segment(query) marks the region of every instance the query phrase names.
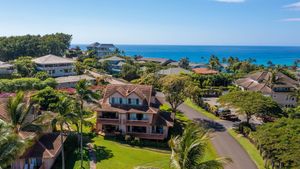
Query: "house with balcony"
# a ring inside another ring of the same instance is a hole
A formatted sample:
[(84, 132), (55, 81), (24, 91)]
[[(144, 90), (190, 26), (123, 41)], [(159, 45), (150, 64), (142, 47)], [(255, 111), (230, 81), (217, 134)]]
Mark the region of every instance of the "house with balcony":
[(93, 50), (95, 51), (98, 58), (103, 58), (105, 56), (113, 54), (113, 53), (117, 48), (112, 44), (101, 44), (97, 42), (93, 43), (87, 46), (88, 51), (89, 50)]
[(98, 111), (96, 128), (99, 133), (108, 134), (115, 134), (119, 133), (125, 135), (129, 135), (143, 139), (163, 140), (168, 137), (169, 128), (173, 126), (174, 117), (169, 113), (159, 111), (160, 102), (155, 98), (155, 92), (151, 86), (145, 85), (117, 84), (111, 84), (106, 87), (104, 94), (104, 98), (100, 101), (101, 107)]
[(8, 63), (0, 61), (0, 76), (3, 75), (9, 75), (13, 73), (14, 71), (14, 66)]
[(120, 72), (122, 68), (123, 64), (125, 64), (125, 59), (121, 57), (115, 56), (111, 56), (113, 57), (103, 58), (105, 59), (100, 59), (99, 62), (108, 62), (109, 64), (109, 68), (112, 73), (120, 73)]
[(295, 107), (297, 104), (296, 90), (299, 89), (299, 84), (300, 83), (295, 80), (280, 72), (273, 73), (271, 72), (265, 71), (261, 71), (246, 76), (246, 77), (236, 80), (235, 83), (238, 86), (243, 90), (255, 91), (260, 92), (266, 96), (272, 97), (274, 101), (275, 101), (280, 105), (283, 107)]
[(43, 71), (47, 72), (50, 76), (54, 77), (69, 76), (76, 75), (75, 68), (75, 61), (71, 59), (61, 57), (49, 54), (38, 58), (33, 59), (33, 62), (36, 64), (38, 72), (39, 71)]

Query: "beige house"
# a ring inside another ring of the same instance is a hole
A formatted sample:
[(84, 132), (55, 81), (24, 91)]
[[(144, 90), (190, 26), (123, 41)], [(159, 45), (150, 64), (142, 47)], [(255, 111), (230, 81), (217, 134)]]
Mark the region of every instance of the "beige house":
[(61, 57), (53, 55), (49, 54), (51, 55), (46, 55), (32, 60), (37, 66), (37, 70), (47, 72), (50, 76), (55, 77), (67, 76), (76, 75), (75, 68), (75, 61), (71, 59)]
[(264, 94), (264, 95), (272, 97), (279, 105), (286, 107), (295, 107), (297, 103), (297, 99), (295, 95), (296, 90), (299, 88), (299, 83), (295, 80), (291, 78), (280, 72), (278, 72), (274, 74), (270, 72), (266, 71), (260, 71), (262, 72), (257, 72), (249, 75), (243, 78), (237, 80), (235, 83), (238, 86), (243, 90), (258, 91)]
[(149, 139), (162, 140), (168, 137), (169, 128), (173, 126), (173, 119), (169, 113), (160, 112), (159, 108), (160, 104), (158, 100), (155, 98), (154, 93), (152, 86), (138, 85), (121, 84), (119, 85), (108, 85), (104, 93), (104, 97), (101, 101), (101, 109), (98, 110), (98, 115), (96, 127), (98, 132), (106, 134), (114, 134), (118, 133), (125, 134), (137, 137), (144, 139)]
[(96, 79), (93, 77), (86, 75), (77, 75), (73, 76), (69, 76), (59, 77), (55, 78), (56, 83), (57, 81), (57, 86), (55, 87), (60, 88), (74, 88), (79, 81), (84, 79), (91, 83), (93, 86), (96, 82)]

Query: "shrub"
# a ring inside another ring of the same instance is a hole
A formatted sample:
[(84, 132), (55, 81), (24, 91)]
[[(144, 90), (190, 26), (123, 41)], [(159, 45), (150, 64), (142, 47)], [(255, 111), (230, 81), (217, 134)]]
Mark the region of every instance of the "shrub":
[(48, 86), (55, 87), (56, 85), (56, 83), (54, 79), (53, 78), (49, 78), (44, 81), (39, 80), (41, 79), (33, 78), (19, 78), (17, 79), (1, 79), (0, 82), (0, 92), (13, 92), (21, 90), (21, 91), (32, 90), (39, 90), (44, 88)]
[(125, 135), (125, 140), (126, 142), (130, 142), (132, 139), (133, 138), (129, 135)]

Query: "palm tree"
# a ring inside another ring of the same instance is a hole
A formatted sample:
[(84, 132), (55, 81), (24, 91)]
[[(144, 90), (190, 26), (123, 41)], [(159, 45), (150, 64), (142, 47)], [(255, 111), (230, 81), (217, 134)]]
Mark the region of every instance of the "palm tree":
[(61, 96), (60, 101), (56, 106), (56, 110), (58, 114), (52, 121), (52, 125), (55, 129), (58, 124), (60, 128), (61, 143), (62, 147), (62, 153), (61, 151), (62, 157), (62, 169), (65, 169), (65, 163), (64, 146), (64, 126), (68, 126), (69, 124), (69, 122), (73, 122), (76, 121), (76, 116), (73, 112), (72, 114), (72, 103), (70, 99), (66, 97), (62, 97)]
[(198, 125), (194, 123), (189, 123), (186, 127), (182, 136), (178, 136), (174, 137), (169, 140), (169, 145), (172, 151), (170, 162), (171, 168), (178, 169), (222, 169), (224, 164), (230, 162), (231, 160), (227, 158), (220, 158), (212, 160), (206, 161), (202, 161), (205, 154), (205, 148), (207, 144), (208, 138), (209, 140), (208, 132), (206, 131)]
[(25, 102), (24, 97), (24, 93), (22, 92), (18, 92), (15, 97), (10, 97), (7, 104), (8, 115), (9, 115), (11, 122), (10, 122), (12, 126), (15, 133), (19, 133), (22, 130), (29, 129), (35, 131), (41, 131), (42, 129), (40, 125), (35, 124), (35, 121), (39, 118), (35, 118), (34, 120), (30, 121), (26, 121), (27, 115), (30, 113), (35, 114), (34, 111), (36, 111), (35, 107), (33, 104), (27, 103)]
[(26, 147), (26, 141), (21, 139), (18, 135), (13, 132), (13, 130), (12, 126), (0, 120), (0, 136), (1, 134), (0, 141), (0, 168), (5, 168), (9, 166), (15, 159), (17, 156), (23, 153)]
[(83, 109), (84, 101), (91, 102), (96, 102), (95, 100), (99, 98), (98, 94), (97, 94), (90, 90), (89, 89), (90, 84), (84, 79), (82, 80), (80, 80), (76, 85), (76, 98), (79, 102), (79, 112), (80, 124), (80, 145), (81, 163), (81, 169), (83, 166), (83, 136), (82, 129), (84, 121), (83, 118)]

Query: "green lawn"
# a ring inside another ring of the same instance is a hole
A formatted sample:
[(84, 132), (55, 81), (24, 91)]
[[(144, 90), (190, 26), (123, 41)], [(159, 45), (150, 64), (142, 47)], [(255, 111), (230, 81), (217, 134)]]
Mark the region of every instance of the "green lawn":
[(205, 110), (194, 103), (189, 99), (187, 99), (184, 103), (190, 107), (196, 110), (205, 116), (213, 120), (220, 120), (218, 117), (211, 113)]
[[(126, 169), (132, 169), (138, 166), (147, 166), (156, 167), (162, 169), (169, 169), (169, 165), (170, 151), (163, 150), (159, 149), (154, 149), (139, 147), (134, 147), (127, 144), (120, 143), (119, 141), (116, 141), (112, 138), (106, 138), (102, 136), (97, 136), (90, 134), (89, 135), (91, 127), (85, 126), (83, 132), (92, 140), (89, 142), (94, 143), (97, 157), (97, 169), (113, 169), (117, 168)], [(80, 165), (80, 154), (76, 151), (66, 153), (66, 168), (70, 169), (73, 168), (78, 169)], [(176, 126), (174, 126), (173, 133), (175, 134), (182, 132), (183, 125), (190, 121), (185, 115), (179, 112), (176, 115)], [(214, 148), (210, 142), (209, 142), (206, 149), (206, 153), (203, 161), (205, 161), (217, 158), (218, 156)], [(86, 169), (89, 168), (89, 164), (87, 150), (85, 150), (84, 157), (84, 166)], [(88, 121), (95, 122), (95, 118), (89, 118)], [(168, 109), (168, 106), (164, 105), (161, 109)], [(57, 164), (55, 168), (59, 168), (61, 164)], [(65, 146), (71, 147), (73, 144), (68, 144)]]
[(246, 138), (237, 134), (233, 129), (229, 129), (228, 131), (231, 136), (236, 139), (239, 143), (244, 149), (255, 163), (259, 169), (265, 169), (264, 165), (264, 161), (256, 147)]

